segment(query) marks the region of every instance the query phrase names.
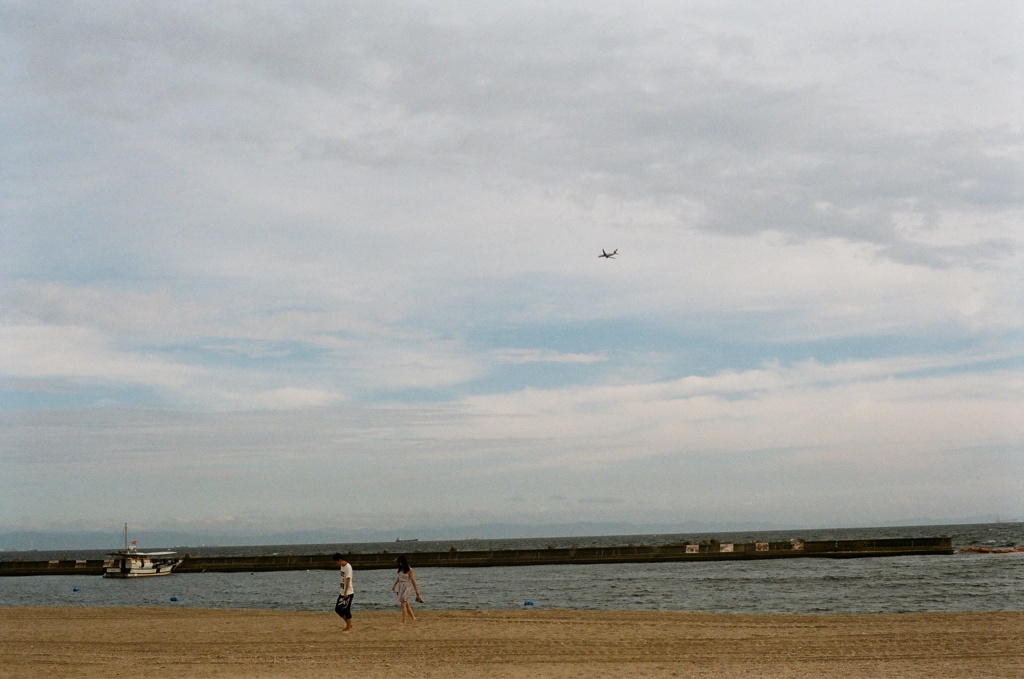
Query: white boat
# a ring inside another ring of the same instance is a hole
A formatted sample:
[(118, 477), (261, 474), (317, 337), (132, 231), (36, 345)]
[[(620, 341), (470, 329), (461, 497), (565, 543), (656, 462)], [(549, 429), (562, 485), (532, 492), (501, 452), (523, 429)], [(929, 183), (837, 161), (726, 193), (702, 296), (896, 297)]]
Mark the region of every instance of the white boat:
[(108, 553), (104, 562), (103, 577), (116, 578), (127, 578), (168, 575), (184, 560), (172, 551), (150, 552), (138, 552), (134, 539), (129, 546), (127, 531), (127, 524), (125, 524), (124, 536), (125, 546), (124, 550)]

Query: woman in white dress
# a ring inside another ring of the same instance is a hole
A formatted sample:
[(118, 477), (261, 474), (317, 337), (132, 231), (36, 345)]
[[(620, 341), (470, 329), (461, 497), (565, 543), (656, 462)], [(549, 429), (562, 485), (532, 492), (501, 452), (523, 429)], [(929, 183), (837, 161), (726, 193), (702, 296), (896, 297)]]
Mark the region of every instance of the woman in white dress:
[(398, 568), (397, 576), (392, 588), (402, 609), (402, 617), (401, 624), (405, 625), (407, 614), (413, 623), (417, 620), (408, 601), (410, 595), (414, 593), (416, 602), (423, 603), (412, 570), (405, 555), (400, 555), (396, 561)]

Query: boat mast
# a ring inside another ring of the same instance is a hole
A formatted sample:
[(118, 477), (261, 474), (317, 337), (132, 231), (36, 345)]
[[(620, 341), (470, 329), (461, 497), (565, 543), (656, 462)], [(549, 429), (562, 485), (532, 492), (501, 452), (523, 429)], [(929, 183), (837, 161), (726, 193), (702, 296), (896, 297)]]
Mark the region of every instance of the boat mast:
[(125, 552), (129, 551), (128, 550), (128, 542), (127, 523), (125, 523), (124, 528), (124, 538)]

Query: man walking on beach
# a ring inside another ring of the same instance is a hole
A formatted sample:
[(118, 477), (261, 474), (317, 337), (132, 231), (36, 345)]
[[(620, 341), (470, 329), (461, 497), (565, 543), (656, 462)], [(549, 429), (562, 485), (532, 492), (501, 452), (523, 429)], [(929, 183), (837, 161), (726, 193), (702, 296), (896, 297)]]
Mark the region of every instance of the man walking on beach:
[(335, 609), (335, 612), (345, 621), (346, 625), (342, 632), (344, 634), (350, 634), (353, 628), (352, 621), (351, 608), (354, 592), (352, 582), (352, 575), (353, 571), (352, 567), (341, 553), (335, 553), (332, 558), (334, 563), (340, 568), (340, 590)]

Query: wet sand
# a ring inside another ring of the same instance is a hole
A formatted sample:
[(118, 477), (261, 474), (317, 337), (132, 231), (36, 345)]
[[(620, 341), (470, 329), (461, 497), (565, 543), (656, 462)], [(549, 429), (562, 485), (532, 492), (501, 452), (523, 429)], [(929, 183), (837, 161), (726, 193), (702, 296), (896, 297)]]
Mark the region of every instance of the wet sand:
[(356, 613), (354, 634), (341, 635), (342, 622), (332, 613), (150, 608), (67, 608), (0, 608), (0, 677), (51, 677), (174, 676), (191, 678), (306, 677), (507, 677), (947, 677), (1024, 676), (1024, 612), (946, 613), (834, 616), (750, 615), (671, 612), (512, 611), (419, 611), (417, 623), (400, 628), (397, 613)]

